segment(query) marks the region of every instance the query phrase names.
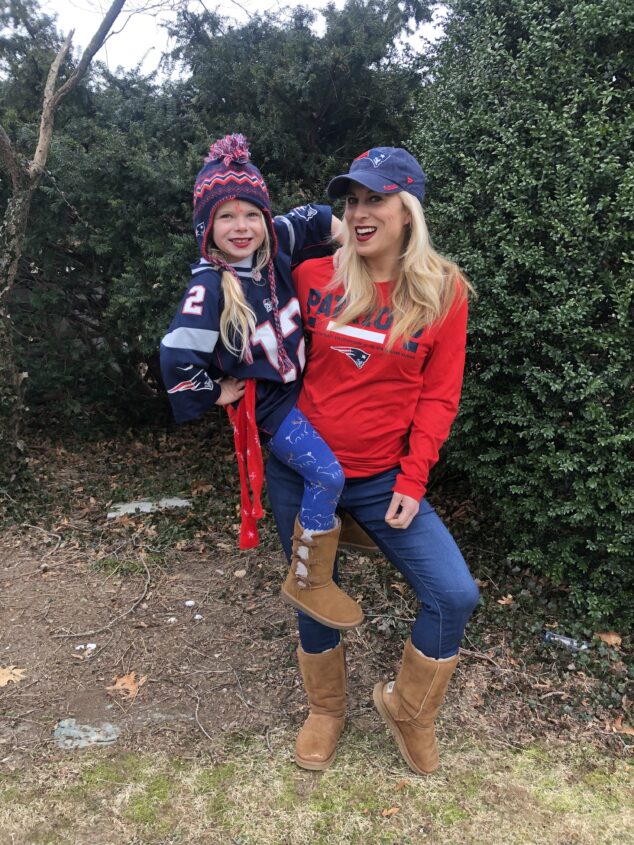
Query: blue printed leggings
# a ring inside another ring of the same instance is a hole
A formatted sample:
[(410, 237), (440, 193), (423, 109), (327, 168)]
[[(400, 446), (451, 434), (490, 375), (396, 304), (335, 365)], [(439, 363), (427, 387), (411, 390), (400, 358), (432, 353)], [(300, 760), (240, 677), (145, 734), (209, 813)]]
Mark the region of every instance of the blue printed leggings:
[[(411, 635), (413, 645), (430, 658), (443, 659), (455, 655), (459, 649), (465, 626), (479, 598), (479, 591), (453, 538), (429, 503), (423, 498), (418, 514), (407, 529), (396, 529), (388, 525), (384, 518), (392, 497), (397, 468), (373, 476), (346, 480), (339, 502), (340, 508), (349, 513), (369, 534), (392, 564), (398, 569), (413, 588), (420, 603), (420, 609), (412, 628)], [(303, 495), (303, 484), (300, 475), (271, 456), (266, 469), (268, 492), (282, 545), (289, 560), (295, 515)], [(300, 639), (303, 651), (318, 653), (337, 646), (340, 632), (322, 625), (299, 611), (298, 616)]]
[(345, 480), (342, 468), (333, 452), (297, 407), (293, 407), (267, 445), (268, 450), (280, 461), (291, 469), (303, 479), (304, 487), (301, 501), (293, 516), (293, 521), (299, 511), (302, 528), (321, 531), (333, 529), (336, 522), (335, 512)]

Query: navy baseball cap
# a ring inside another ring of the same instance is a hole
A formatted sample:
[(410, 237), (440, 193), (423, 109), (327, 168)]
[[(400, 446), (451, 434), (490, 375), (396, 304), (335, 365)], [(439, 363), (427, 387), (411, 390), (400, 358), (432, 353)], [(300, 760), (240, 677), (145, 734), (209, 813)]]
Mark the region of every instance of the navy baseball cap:
[(415, 158), (404, 149), (391, 147), (377, 147), (363, 153), (353, 161), (348, 173), (337, 176), (331, 180), (327, 188), (327, 195), (332, 200), (342, 197), (347, 193), (351, 181), (356, 182), (373, 191), (384, 194), (406, 191), (416, 197), (422, 204), (425, 192), (425, 174)]

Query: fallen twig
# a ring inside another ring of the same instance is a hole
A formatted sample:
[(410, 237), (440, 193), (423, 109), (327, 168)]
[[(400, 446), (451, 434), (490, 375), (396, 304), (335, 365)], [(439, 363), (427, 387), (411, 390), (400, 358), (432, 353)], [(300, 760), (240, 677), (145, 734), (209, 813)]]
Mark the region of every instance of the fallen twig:
[(214, 742), (212, 738), (205, 729), (201, 722), (200, 722), (198, 714), (200, 705), (200, 697), (194, 688), (190, 685), (188, 685), (189, 688), (195, 696), (196, 700), (195, 716), (195, 720), (199, 728), (204, 735), (212, 742)]

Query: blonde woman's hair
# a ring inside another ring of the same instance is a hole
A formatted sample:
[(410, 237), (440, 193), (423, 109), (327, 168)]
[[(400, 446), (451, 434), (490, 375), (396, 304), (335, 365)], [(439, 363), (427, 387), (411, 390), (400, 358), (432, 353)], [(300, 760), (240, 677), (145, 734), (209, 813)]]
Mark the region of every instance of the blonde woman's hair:
[[(432, 245), (422, 207), (418, 199), (404, 191), (398, 194), (412, 222), (404, 228), (403, 250), (399, 260), (399, 271), (391, 295), (391, 306), (394, 318), (386, 346), (390, 349), (399, 338), (408, 339), (422, 328), (445, 318), (456, 296), (463, 298), (470, 292), (475, 293), (474, 288), (456, 264), (435, 251)], [(343, 310), (336, 317), (337, 325), (341, 326), (372, 313), (378, 304), (376, 287), (372, 281), (365, 262), (355, 249), (349, 225), (343, 225), (341, 257), (331, 287), (344, 286)]]
[[(240, 280), (235, 271), (223, 269), (221, 280), (224, 299), (224, 306), (220, 319), (220, 336), (225, 348), (238, 357), (240, 361), (251, 362), (250, 346), (251, 335), (255, 330), (255, 313), (247, 301)], [(261, 272), (266, 268), (271, 258), (271, 239), (266, 219), (264, 219), (264, 241), (255, 254), (252, 273)], [(210, 251), (210, 262), (214, 264), (214, 257), (226, 263), (226, 255), (213, 247)]]

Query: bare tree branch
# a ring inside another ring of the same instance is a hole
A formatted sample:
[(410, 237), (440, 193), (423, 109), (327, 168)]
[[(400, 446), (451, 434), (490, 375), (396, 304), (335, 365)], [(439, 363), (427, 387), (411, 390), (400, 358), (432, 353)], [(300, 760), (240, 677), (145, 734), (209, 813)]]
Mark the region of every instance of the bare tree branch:
[(29, 171), (32, 178), (43, 172), (51, 142), (56, 105), (54, 99), (55, 87), (61, 66), (69, 51), (75, 30), (71, 30), (62, 45), (50, 67), (45, 86), (38, 144)]
[(102, 46), (107, 35), (125, 4), (126, 0), (114, 0), (95, 34), (84, 52), (76, 69), (69, 79), (60, 87), (55, 96), (55, 108), (57, 108), (61, 102), (76, 86), (83, 76), (94, 56)]
[(84, 75), (95, 53), (101, 48), (108, 33), (127, 0), (114, 0), (72, 74), (66, 82), (55, 92), (55, 88), (61, 65), (69, 51), (74, 31), (70, 32), (54, 60), (49, 71), (45, 88), (43, 105), (37, 149), (29, 169), (29, 174), (32, 179), (37, 179), (45, 168), (52, 137), (55, 113), (63, 100), (77, 85)]

